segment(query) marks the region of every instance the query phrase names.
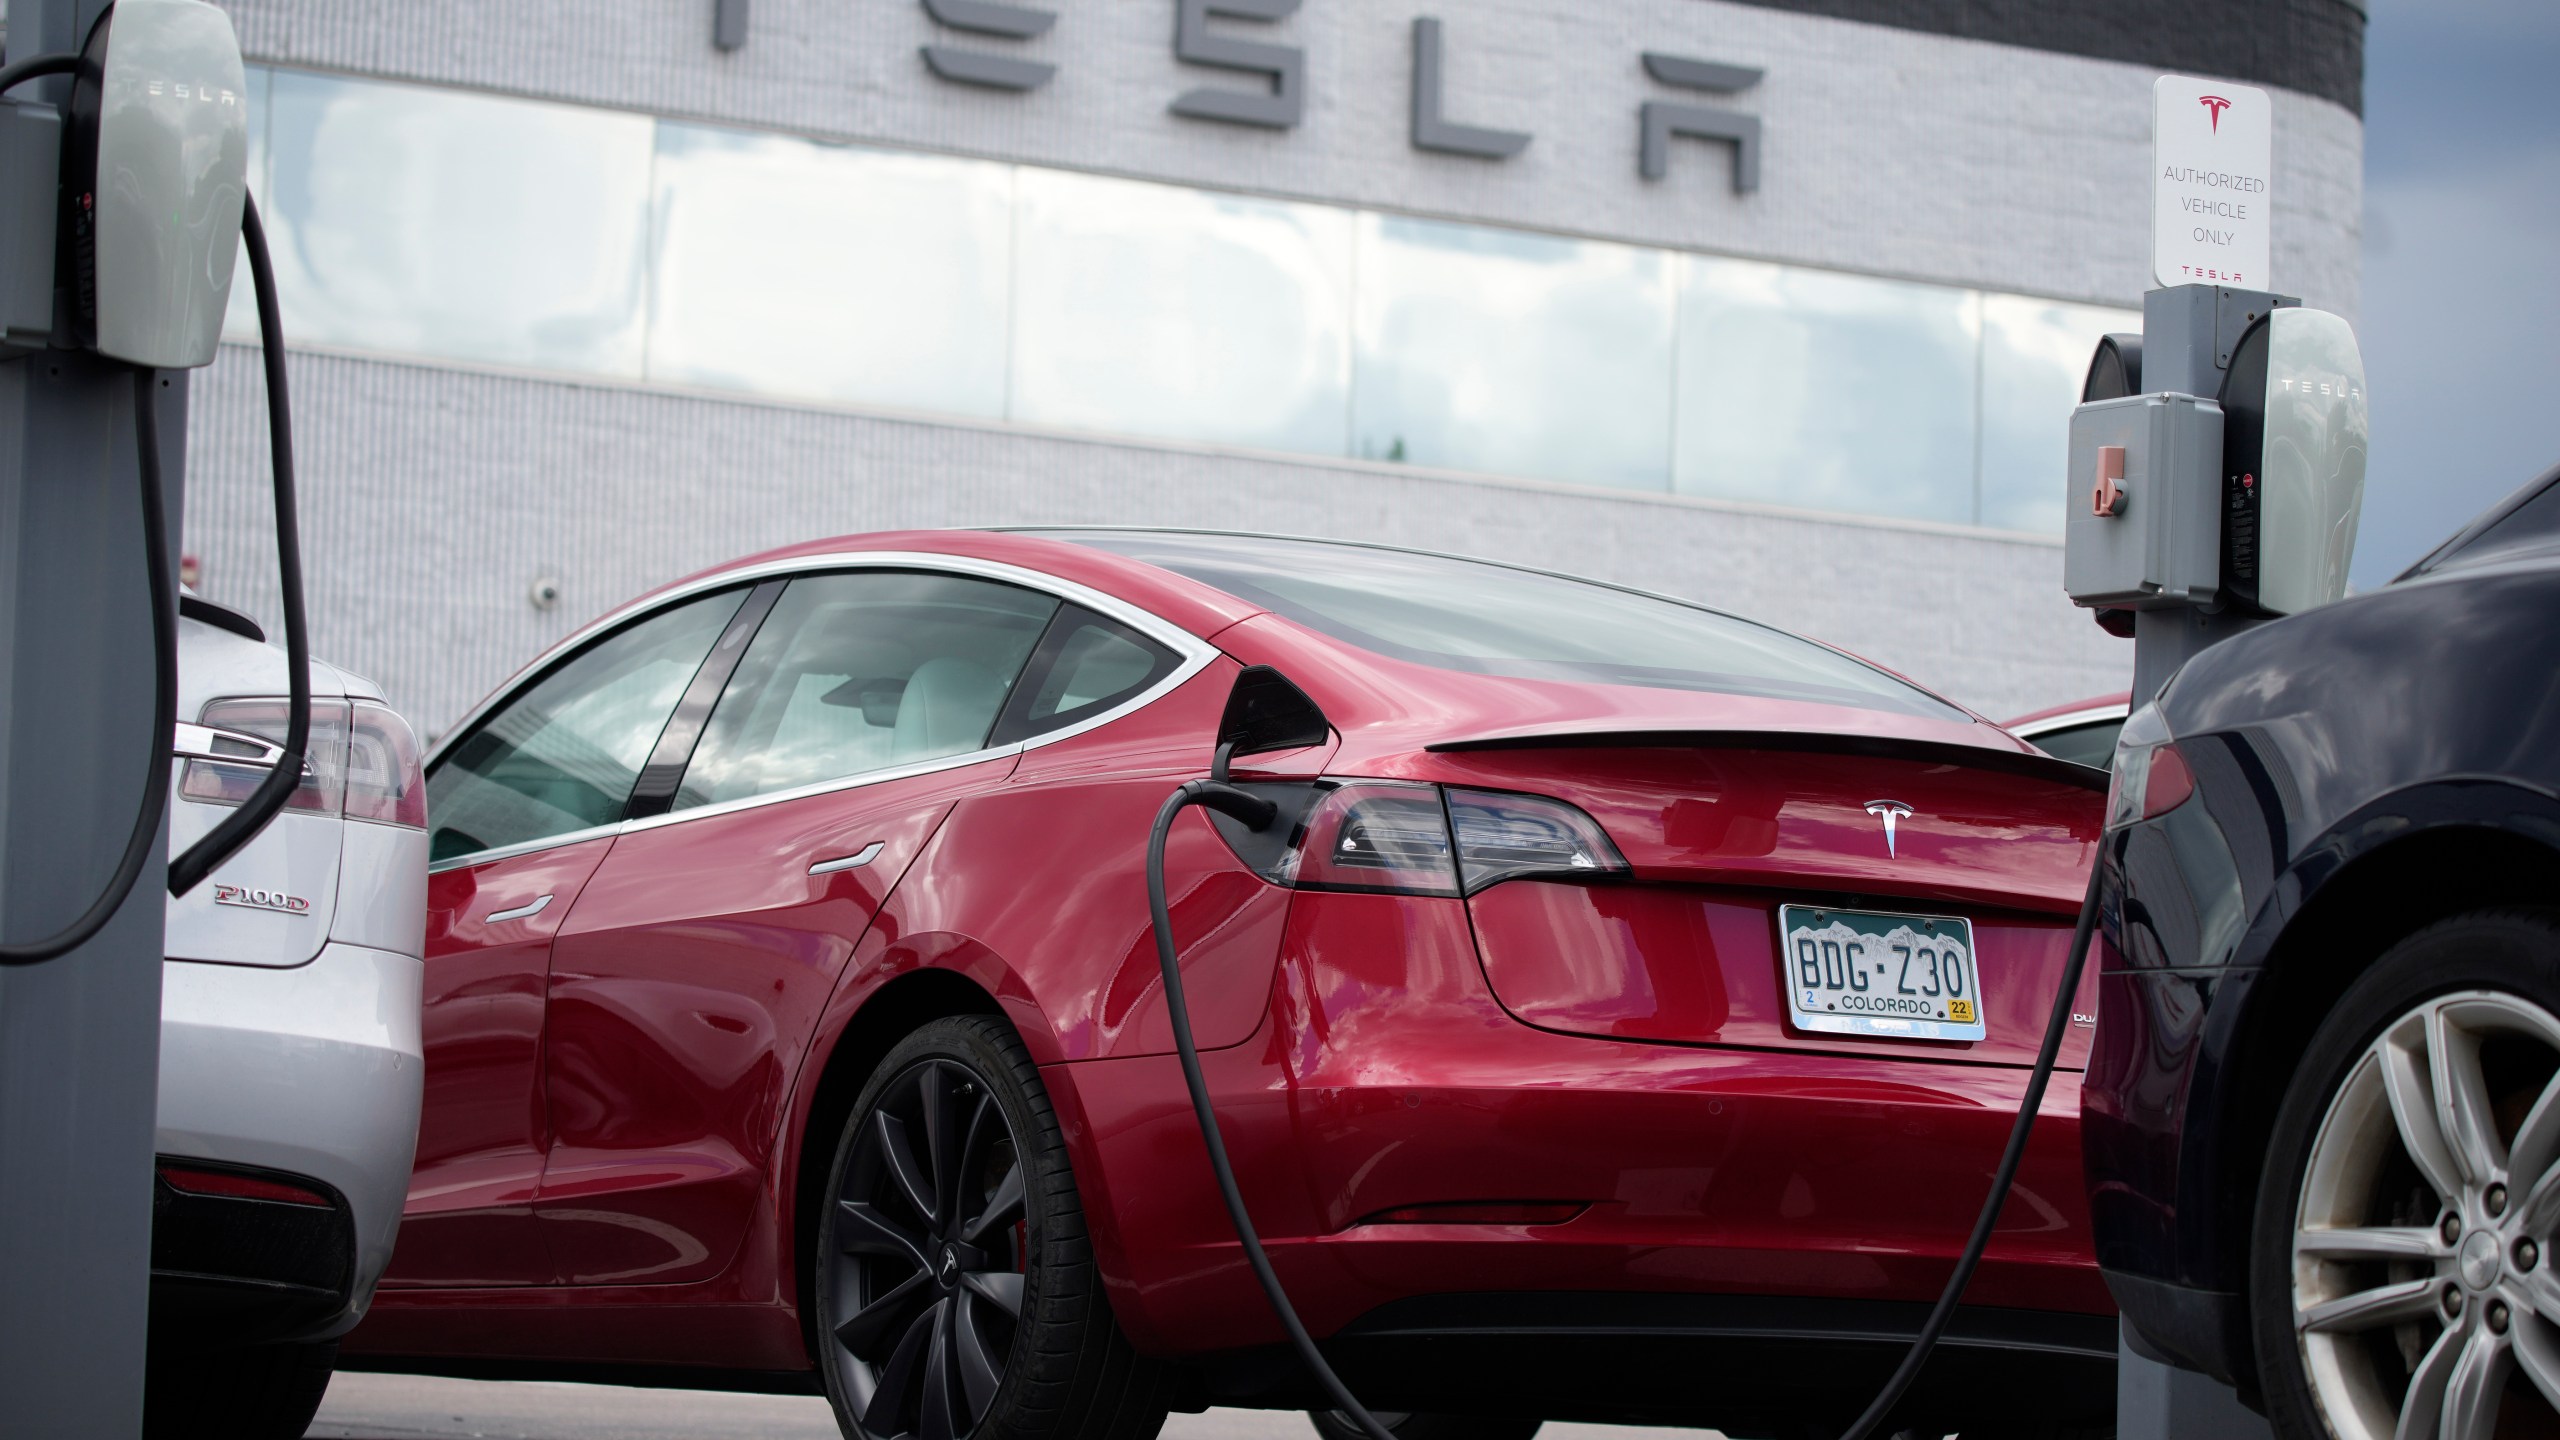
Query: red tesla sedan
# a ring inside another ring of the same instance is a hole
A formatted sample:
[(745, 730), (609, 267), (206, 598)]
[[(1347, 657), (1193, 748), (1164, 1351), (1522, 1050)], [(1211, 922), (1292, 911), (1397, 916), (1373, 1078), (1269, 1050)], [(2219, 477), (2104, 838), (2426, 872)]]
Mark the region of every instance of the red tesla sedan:
[[(459, 724), (432, 757), (424, 1118), (396, 1257), (346, 1362), (367, 1367), (826, 1390), (849, 1437), (1149, 1437), (1170, 1407), (1321, 1405), (1254, 1284), (1220, 1203), (1178, 1069), (1150, 928), (1142, 855), (1158, 803), (1237, 740), (1236, 778), (1281, 798), (1293, 822), (1258, 836), (1198, 810), (1181, 817), (1167, 854), (1172, 915), (1195, 1027), (1247, 1202), (1306, 1321), (1371, 1406), (1431, 1415), (1667, 1420), (1766, 1434), (1853, 1414), (1913, 1331), (1973, 1220), (2040, 1037), (2102, 817), (2092, 778), (1905, 681), (1831, 649), (1709, 609), (1559, 575), (1382, 547), (1242, 535), (1101, 531), (895, 533), (801, 545), (702, 574), (632, 603), (560, 644)], [(2116, 1322), (2091, 1258), (2076, 1133), (2085, 1031), (2075, 1032), (1996, 1240), (1906, 1416), (1968, 1434), (2035, 1433), (2112, 1414)], [(1273, 751), (1256, 734), (1324, 737)]]

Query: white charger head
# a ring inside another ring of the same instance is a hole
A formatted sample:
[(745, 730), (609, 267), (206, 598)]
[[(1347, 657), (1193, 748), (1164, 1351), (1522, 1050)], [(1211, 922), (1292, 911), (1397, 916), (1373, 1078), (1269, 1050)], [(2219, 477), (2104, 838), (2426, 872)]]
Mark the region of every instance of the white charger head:
[(74, 86), (64, 157), (64, 231), (60, 248), (79, 341), (104, 355), (153, 368), (193, 368), (212, 362), (228, 304), (246, 194), (248, 93), (237, 39), (227, 14), (204, 0), (116, 0), (92, 30)]

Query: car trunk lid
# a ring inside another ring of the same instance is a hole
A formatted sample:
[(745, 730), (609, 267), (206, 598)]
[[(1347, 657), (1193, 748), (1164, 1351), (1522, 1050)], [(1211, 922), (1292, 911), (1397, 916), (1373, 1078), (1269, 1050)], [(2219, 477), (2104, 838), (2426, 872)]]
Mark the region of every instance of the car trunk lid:
[[(1547, 795), (1582, 807), (1609, 833), (1633, 873), (1616, 881), (1515, 880), (1488, 888), (1468, 901), (1489, 983), (1513, 1015), (1540, 1028), (1641, 1040), (1902, 1055), (2001, 1064), (2030, 1064), (2045, 1026), (2099, 834), (2104, 775), (2048, 758), (1983, 746), (1814, 733), (1570, 731), (1499, 736), (1433, 745), (1430, 768), (1442, 783)], [(1790, 1018), (1777, 917), (1785, 903), (1970, 923), (1985, 1034), (1978, 1041), (1853, 1036), (1803, 1030)], [(2064, 1063), (2085, 1050), (2086, 1026), (2073, 1026)]]

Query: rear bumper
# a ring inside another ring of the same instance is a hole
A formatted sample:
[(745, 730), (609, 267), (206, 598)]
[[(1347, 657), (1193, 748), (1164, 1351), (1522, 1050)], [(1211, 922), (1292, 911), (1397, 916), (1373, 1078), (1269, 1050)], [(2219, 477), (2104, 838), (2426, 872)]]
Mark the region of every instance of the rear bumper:
[[(360, 1318), (391, 1252), (412, 1165), (423, 1081), (419, 1018), (422, 966), (416, 957), (331, 942), (309, 963), (287, 969), (170, 960), (164, 967), (156, 1149), (163, 1158), (203, 1160), (306, 1178), (342, 1199), (346, 1265), (331, 1306), (306, 1293), (272, 1309), (283, 1317), (254, 1338), (320, 1337), (341, 1333)], [(250, 1299), (272, 1281), (309, 1287), (325, 1271), (291, 1259), (297, 1249), (342, 1243), (310, 1214), (265, 1217), (218, 1208), (257, 1202), (187, 1200), (183, 1202), (198, 1219), (185, 1257), (155, 1255), (154, 1309), (199, 1314), (228, 1281)], [(216, 1328), (226, 1342), (250, 1337)]]
[[(1298, 907), (1265, 1022), (1247, 1041), (1202, 1057), (1246, 1202), (1310, 1331), (1336, 1337), (1381, 1307), (1422, 1297), (1507, 1292), (1662, 1297), (1728, 1296), (1910, 1304), (1934, 1301), (1973, 1222), (2025, 1088), (2023, 1068), (1797, 1050), (1673, 1045), (1560, 1034), (1520, 1024), (1491, 999), (1458, 901), (1328, 895), (1321, 926)], [(1175, 1056), (1144, 1056), (1051, 1065), (1042, 1071), (1071, 1143), (1081, 1194), (1118, 1317), (1142, 1351), (1171, 1357), (1249, 1351), (1281, 1340), (1217, 1197)], [(2090, 1254), (2078, 1145), (2079, 1075), (2056, 1074), (2003, 1220), (1967, 1298), (1990, 1307), (2090, 1317), (2114, 1313)], [(1400, 1207), (1509, 1201), (1570, 1202), (1579, 1213), (1555, 1224), (1387, 1223), (1381, 1216)]]
[[(1696, 1423), (1793, 1431), (1841, 1426), (1867, 1401), (1906, 1352), (1930, 1307), (1920, 1303), (1749, 1296), (1551, 1292), (1413, 1296), (1364, 1315), (1326, 1342), (1327, 1353), (1365, 1404), (1398, 1410), (1527, 1415), (1605, 1423)], [(2010, 1423), (2027, 1414), (2053, 1422), (2101, 1424), (2115, 1414), (2116, 1323), (2108, 1317), (1965, 1306), (1959, 1310), (1892, 1424), (1920, 1422), (1933, 1431)], [(1224, 1354), (1200, 1368), (1203, 1398), (1213, 1403), (1279, 1408), (1329, 1408), (1291, 1352), (1270, 1349)]]

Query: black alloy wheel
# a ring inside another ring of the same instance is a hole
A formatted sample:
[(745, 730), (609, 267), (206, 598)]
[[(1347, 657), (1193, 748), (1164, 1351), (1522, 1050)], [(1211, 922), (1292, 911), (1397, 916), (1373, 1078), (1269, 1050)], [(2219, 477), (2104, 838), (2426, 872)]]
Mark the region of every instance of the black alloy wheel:
[(854, 1107), (838, 1145), (820, 1228), (813, 1289), (821, 1374), (844, 1433), (855, 1440), (1147, 1440), (1161, 1427), (1167, 1401), (1164, 1369), (1134, 1355), (1103, 1298), (1055, 1115), (1020, 1039), (992, 1016), (933, 1021), (886, 1056)]

